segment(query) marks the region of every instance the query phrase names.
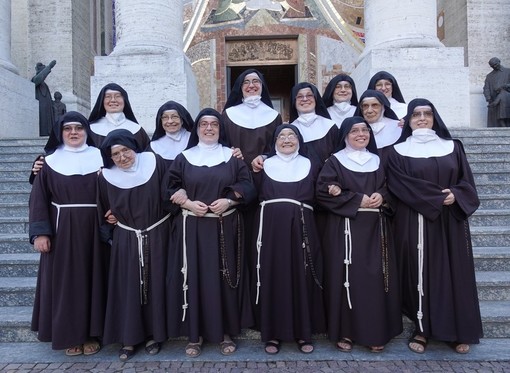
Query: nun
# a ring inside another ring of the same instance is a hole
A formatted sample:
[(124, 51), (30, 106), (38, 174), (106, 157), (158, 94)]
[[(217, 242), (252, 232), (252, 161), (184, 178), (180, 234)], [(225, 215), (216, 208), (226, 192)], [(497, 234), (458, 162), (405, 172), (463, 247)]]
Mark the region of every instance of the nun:
[(257, 219), (258, 223), (256, 249), (257, 258), (253, 273), (256, 273), (256, 287), (252, 292), (255, 297), (258, 324), (265, 347), (265, 352), (269, 354), (278, 354), (282, 342), (294, 342), (302, 353), (309, 353), (313, 352), (312, 333), (325, 332), (325, 320), (322, 293), (322, 259), (320, 242), (314, 219), (315, 191), (315, 182), (318, 171), (318, 164), (312, 162), (305, 155), (302, 136), (295, 125), (283, 124), (276, 129), (272, 143), (273, 147), (268, 159), (264, 163), (264, 170), (254, 175), (259, 195), (260, 204)]
[[(111, 244), (111, 250), (104, 334), (104, 344), (121, 343), (122, 347), (119, 351), (119, 360), (126, 361), (135, 354), (137, 345), (145, 342), (145, 350), (150, 356), (158, 353), (162, 344), (166, 339), (165, 281), (167, 257), (169, 249), (169, 230), (170, 214), (165, 211), (169, 204), (164, 204), (162, 188), (166, 167), (163, 159), (158, 155), (151, 152), (142, 152), (133, 134), (127, 129), (116, 129), (107, 135), (101, 147), (101, 152), (105, 166), (98, 179), (98, 213), (100, 218), (102, 239)], [(116, 226), (111, 224), (103, 218), (109, 210), (117, 220)]]
[(383, 93), (388, 100), (391, 108), (395, 113), (400, 120), (406, 115), (407, 111), (407, 106), (404, 99), (396, 79), (393, 75), (385, 71), (379, 71), (373, 76), (369, 82), (367, 89), (379, 91)]
[(373, 352), (381, 352), (389, 341), (402, 332), (402, 319), (400, 309), (399, 287), (396, 260), (391, 233), (383, 208), (388, 195), (386, 184), (385, 175), (370, 126), (362, 117), (355, 116), (344, 120), (340, 129), (340, 140), (338, 150), (329, 159), (320, 172), (317, 183), (317, 201), (328, 212), (323, 242), (325, 262), (325, 295), (328, 319), (328, 336), (340, 351), (351, 352), (354, 343), (368, 347)]
[(353, 79), (349, 76), (344, 74), (340, 74), (331, 79), (326, 88), (322, 97), (329, 113), (332, 119), (339, 129), (344, 119), (353, 116), (358, 104), (358, 101), (356, 87)]
[(29, 203), (29, 236), (35, 250), (40, 252), (40, 258), (31, 329), (37, 332), (39, 341), (52, 342), (52, 348), (59, 350), (64, 349), (67, 356), (83, 355), (90, 355), (99, 351), (100, 347), (97, 337), (102, 336), (104, 306), (102, 289), (104, 285), (102, 266), (105, 258), (99, 242), (99, 234), (96, 204), (96, 190), (97, 174), (103, 164), (99, 149), (94, 147), (88, 122), (86, 118), (78, 112), (70, 111), (63, 115), (55, 125), (46, 148), (48, 154), (42, 168), (34, 180)]
[(427, 99), (419, 98), (412, 100), (409, 104), (402, 136), (390, 149), (388, 156), (387, 177), (388, 188), (395, 198), (397, 204), (395, 209), (396, 247), (399, 258), (400, 279), (402, 286), (403, 313), (413, 321), (415, 330), (409, 342), (409, 348), (415, 353), (424, 353), (429, 338), (447, 342), (459, 353), (468, 353), (471, 344), (477, 344), (482, 336), (482, 326), (476, 285), (471, 236), (468, 219), (477, 209), (480, 203), (473, 177), (462, 143), (458, 140), (452, 139), (448, 130), (433, 104)]

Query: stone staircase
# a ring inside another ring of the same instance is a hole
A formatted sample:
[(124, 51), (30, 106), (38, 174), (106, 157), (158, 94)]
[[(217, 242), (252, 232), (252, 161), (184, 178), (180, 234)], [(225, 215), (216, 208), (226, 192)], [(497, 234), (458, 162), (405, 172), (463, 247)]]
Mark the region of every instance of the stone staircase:
[[(481, 202), (480, 208), (471, 219), (471, 226), (477, 279), (485, 337), (492, 338), (510, 339), (510, 141), (510, 129), (475, 129), (467, 128), (451, 130), (452, 135), (463, 140), (476, 181)], [(27, 205), (31, 186), (28, 182), (29, 171), (36, 154), (40, 153), (47, 139), (0, 139), (0, 338), (0, 342), (27, 342), (36, 341), (36, 335), (29, 330), (39, 257), (28, 242), (28, 210)], [(247, 332), (245, 338), (256, 338), (255, 334)], [(407, 328), (406, 335), (411, 326), (407, 324)]]

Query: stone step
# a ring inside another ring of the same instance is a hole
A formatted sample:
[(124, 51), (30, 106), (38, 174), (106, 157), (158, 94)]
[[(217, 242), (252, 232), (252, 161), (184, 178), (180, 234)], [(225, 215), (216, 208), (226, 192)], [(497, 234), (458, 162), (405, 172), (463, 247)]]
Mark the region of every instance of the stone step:
[(24, 167), (18, 170), (8, 169), (6, 170), (0, 169), (0, 179), (3, 180), (26, 179), (28, 183), (29, 175), (30, 177), (31, 163), (29, 167), (29, 168)]
[(0, 307), (27, 306), (33, 306), (36, 285), (37, 281), (37, 277), (0, 277)]
[(39, 258), (40, 254), (32, 251), (32, 253), (0, 254), (0, 277), (36, 277), (37, 275), (39, 264)]
[(476, 277), (478, 294), (480, 301), (510, 301), (510, 271), (476, 271)]
[(479, 209), (469, 219), (471, 227), (478, 226), (510, 226), (510, 209)]
[(477, 191), (480, 195), (484, 194), (488, 195), (495, 194), (504, 194), (509, 192), (510, 190), (509, 186), (510, 180), (488, 180), (485, 178), (475, 178), (475, 182)]
[(28, 181), (28, 174), (27, 173), (27, 177), (20, 179), (0, 180), (0, 193), (3, 193), (5, 191), (16, 190), (30, 192), (32, 187), (30, 183)]
[(490, 227), (478, 226), (471, 226), (470, 229), (471, 229), (472, 243), (474, 247), (485, 247), (483, 246), (495, 247), (500, 246), (498, 247), (510, 246), (510, 227), (506, 226), (494, 226)]
[(12, 170), (17, 171), (22, 170), (26, 170), (27, 173), (29, 173), (32, 167), (33, 162), (33, 158), (32, 160), (23, 161), (21, 160), (7, 161), (9, 160), (4, 161), (2, 157), (2, 161), (0, 164), (0, 170), (3, 171), (8, 171)]
[(473, 253), (475, 268), (476, 271), (510, 271), (510, 247), (473, 247)]
[(29, 243), (27, 234), (8, 234), (0, 233), (0, 254), (15, 254), (30, 253), (34, 253), (33, 246)]
[(14, 217), (0, 217), (0, 232), (8, 234), (23, 234), (23, 233), (28, 235), (29, 228), (28, 217)]
[(8, 191), (2, 191), (0, 194), (2, 199), (2, 203), (25, 203), (27, 206), (28, 204), (30, 193), (30, 191), (24, 190), (10, 190)]
[(510, 172), (510, 160), (507, 158), (500, 158), (495, 156), (490, 159), (484, 160), (472, 160), (469, 162), (473, 172), (493, 172), (495, 171), (499, 173), (506, 173)]
[(0, 203), (0, 217), (28, 217), (29, 213), (29, 211), (27, 203), (23, 202), (3, 203), (4, 202)]
[(38, 146), (42, 149), (48, 141), (48, 137), (46, 136), (47, 137), (31, 138), (20, 138), (0, 139), (0, 147), (18, 147), (22, 148), (26, 146)]
[(495, 209), (510, 209), (510, 194), (479, 194), (480, 204), (479, 210), (483, 210), (488, 209), (488, 210)]
[(8, 162), (32, 162), (32, 164), (38, 154), (39, 153), (29, 152), (3, 153), (3, 154), (0, 152), (3, 161)]

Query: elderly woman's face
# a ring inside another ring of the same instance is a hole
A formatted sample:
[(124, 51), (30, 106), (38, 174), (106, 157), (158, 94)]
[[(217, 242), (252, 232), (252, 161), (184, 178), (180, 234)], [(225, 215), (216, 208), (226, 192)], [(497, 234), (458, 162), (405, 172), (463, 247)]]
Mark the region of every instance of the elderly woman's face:
[(262, 92), (262, 83), (258, 74), (254, 73), (251, 73), (246, 75), (244, 80), (242, 84), (242, 89), (243, 97), (245, 98), (251, 96), (261, 96)]
[(308, 113), (315, 112), (316, 103), (314, 94), (311, 88), (303, 88), (298, 91), (296, 98), (295, 106), (298, 113)]
[(85, 129), (81, 123), (77, 122), (68, 122), (63, 125), (62, 130), (62, 138), (65, 145), (72, 148), (78, 148), (84, 145), (87, 139), (87, 135)]
[(200, 141), (205, 144), (215, 144), (219, 141), (220, 123), (216, 116), (203, 116), (199, 119), (198, 126), (198, 136)]
[(351, 102), (351, 99), (353, 94), (352, 89), (352, 85), (347, 81), (339, 81), (336, 85), (333, 96), (334, 100), (335, 103), (346, 102)]
[(392, 82), (389, 80), (385, 79), (381, 79), (376, 82), (375, 86), (375, 90), (382, 92), (387, 98), (391, 98), (392, 96)]
[(432, 129), (433, 127), (434, 117), (433, 112), (431, 106), (426, 105), (424, 106), (419, 106), (415, 107), (412, 114), (410, 120), (410, 126), (413, 131), (420, 128), (425, 128)]
[(353, 125), (350, 130), (346, 138), (347, 142), (353, 149), (358, 150), (364, 149), (368, 145), (370, 138), (370, 130), (365, 123), (361, 122)]
[(297, 135), (292, 129), (288, 128), (284, 128), (278, 135), (276, 139), (276, 148), (280, 153), (285, 154), (291, 154), (299, 149), (299, 140)]
[(182, 126), (182, 120), (176, 110), (167, 110), (165, 111), (164, 111), (161, 117), (161, 123), (166, 133), (170, 134), (174, 134), (179, 132)]
[(106, 112), (109, 113), (118, 113), (123, 112), (125, 105), (124, 99), (121, 92), (107, 89), (105, 93), (103, 104)]
[(362, 114), (365, 120), (370, 124), (377, 122), (380, 118), (382, 114), (383, 106), (375, 97), (367, 97), (362, 100), (361, 104), (361, 108)]
[(122, 169), (128, 169), (133, 166), (136, 158), (136, 152), (133, 150), (123, 145), (115, 145), (111, 147), (111, 157), (114, 162), (116, 166)]

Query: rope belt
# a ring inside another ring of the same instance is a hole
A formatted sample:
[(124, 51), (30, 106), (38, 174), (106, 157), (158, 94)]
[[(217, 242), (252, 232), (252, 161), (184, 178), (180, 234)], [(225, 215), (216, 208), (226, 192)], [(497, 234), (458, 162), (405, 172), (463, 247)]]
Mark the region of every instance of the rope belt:
[[(350, 292), (349, 287), (350, 289), (349, 276), (349, 265), (352, 264), (352, 235), (350, 225), (350, 218), (346, 217), (345, 219), (344, 228), (345, 252), (344, 262), (345, 266), (345, 273), (346, 273), (344, 285), (346, 289), (349, 308), (352, 309), (352, 305), (350, 296)], [(379, 209), (371, 208), (358, 208), (358, 212), (375, 212), (380, 213)]]
[(169, 218), (172, 214), (168, 214), (161, 219), (147, 228), (145, 229), (137, 229), (133, 228), (121, 223), (122, 222), (117, 222), (117, 226), (124, 229), (135, 233), (137, 238), (138, 244), (139, 267), (140, 289), (140, 301), (142, 305), (147, 304), (148, 300), (149, 267), (148, 255), (149, 257), (149, 252), (148, 237), (147, 233), (153, 229), (160, 225)]
[[(187, 296), (188, 287), (187, 282), (187, 272), (188, 268), (187, 259), (186, 231), (186, 221), (188, 216), (198, 216), (191, 211), (186, 209), (182, 209), (183, 223), (183, 266), (181, 269), (183, 276), (183, 306), (182, 304), (183, 314), (182, 321), (185, 321), (186, 315), (186, 311), (188, 307)], [(216, 218), (221, 219), (226, 216), (230, 215), (236, 211), (236, 209), (230, 209), (219, 215), (214, 213), (207, 213), (201, 217), (212, 218)]]
[[(293, 199), (283, 198), (274, 199), (263, 201), (260, 204), (261, 207), (259, 221), (259, 227), (256, 246), (257, 248), (257, 267), (256, 265), (257, 273), (257, 283), (256, 304), (258, 304), (261, 283), (260, 278), (260, 269), (261, 267), (260, 262), (262, 243), (262, 234), (265, 205), (275, 203), (291, 203), (300, 206), (302, 210), (302, 208), (306, 208), (313, 211), (313, 207), (307, 204), (298, 201)], [(302, 223), (304, 226), (304, 219), (302, 219)], [(305, 269), (306, 267), (306, 259), (305, 261)], [(302, 243), (305, 245), (305, 242)]]
[(58, 230), (60, 211), (61, 208), (82, 208), (86, 207), (91, 208), (97, 208), (97, 204), (58, 204), (52, 201), (51, 204), (57, 208), (56, 228), (56, 232)]
[(422, 322), (423, 316), (422, 303), (422, 299), (424, 295), (423, 286), (423, 277), (424, 255), (424, 223), (422, 214), (418, 213), (418, 241), (417, 245), (418, 255), (418, 283), (417, 287), (419, 302), (417, 314), (417, 318), (420, 326), (420, 331), (423, 332), (423, 327)]

